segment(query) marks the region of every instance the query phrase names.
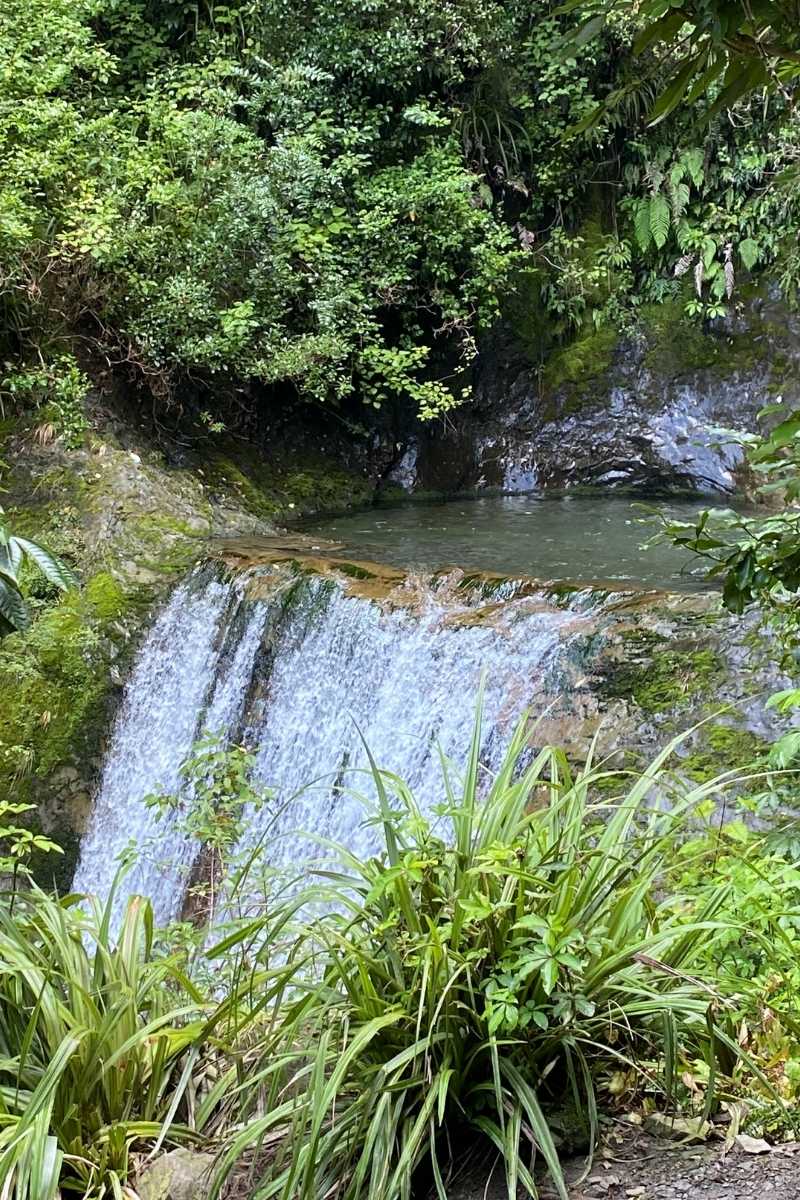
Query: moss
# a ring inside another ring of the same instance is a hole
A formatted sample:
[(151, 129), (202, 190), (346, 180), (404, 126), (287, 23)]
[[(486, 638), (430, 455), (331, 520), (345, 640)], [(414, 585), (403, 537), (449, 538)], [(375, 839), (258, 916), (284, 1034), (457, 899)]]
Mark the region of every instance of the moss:
[(610, 371), (619, 338), (618, 330), (609, 326), (578, 339), (552, 354), (545, 367), (542, 378), (543, 389), (549, 394), (562, 393), (561, 413), (568, 415), (579, 411), (598, 397), (598, 382)]
[(723, 666), (716, 652), (706, 647), (674, 645), (658, 634), (648, 630), (636, 630), (625, 638), (625, 660), (601, 681), (598, 691), (607, 697), (630, 700), (645, 712), (651, 714), (687, 709), (700, 696), (709, 694), (723, 675)]
[(99, 572), (88, 581), (84, 590), (84, 597), (100, 621), (105, 622), (119, 619), (129, 607), (129, 599), (126, 595), (120, 583), (108, 572)]
[(361, 580), (376, 579), (376, 574), (359, 564), (339, 560), (337, 563), (337, 571), (350, 578)]
[(236, 448), (230, 455), (221, 450), (213, 454), (203, 470), (210, 488), (232, 493), (247, 511), (260, 519), (268, 521), (280, 516), (342, 511), (371, 503), (375, 489), (367, 478), (333, 465), (327, 460), (311, 455), (273, 465), (260, 458), (255, 451), (247, 448)]
[(699, 783), (705, 783), (728, 771), (751, 767), (768, 748), (769, 743), (749, 730), (725, 724), (713, 724), (702, 727), (699, 732), (696, 747), (681, 758), (681, 769), (689, 778)]
[(541, 292), (544, 275), (539, 269), (525, 268), (515, 275), (503, 306), (503, 317), (510, 329), (515, 341), (524, 355), (532, 363), (538, 364), (551, 346), (554, 332), (552, 321), (542, 301)]
[(786, 331), (783, 325), (772, 322), (751, 302), (748, 306), (745, 330), (731, 330), (725, 327), (707, 330), (699, 323), (686, 317), (683, 311), (683, 299), (675, 299), (661, 304), (644, 306), (640, 311), (641, 328), (648, 345), (644, 361), (650, 372), (660, 378), (677, 378), (704, 370), (712, 370), (718, 376), (761, 373), (766, 361), (777, 390), (793, 369), (792, 360), (780, 347), (786, 343)]
[(206, 536), (196, 525), (172, 514), (155, 512), (148, 512), (130, 516), (114, 552), (116, 559), (124, 557), (126, 549), (135, 566), (157, 576), (175, 576), (186, 569), (199, 555)]
[(640, 311), (640, 320), (648, 345), (644, 363), (652, 373), (661, 377), (672, 378), (715, 366), (723, 359), (725, 344), (723, 340), (705, 332), (700, 324), (687, 318), (683, 311), (683, 300), (678, 299), (645, 306)]
[[(78, 847), (77, 814), (69, 812), (69, 797), (57, 797), (52, 774), (72, 763), (87, 764), (96, 757), (107, 721), (109, 696), (112, 688), (108, 659), (118, 662), (128, 647), (123, 622), (135, 615), (138, 624), (143, 597), (137, 592), (126, 592), (108, 572), (99, 572), (86, 581), (85, 587), (53, 602), (33, 601), (35, 619), (28, 631), (7, 636), (0, 645), (0, 794), (35, 803), (44, 797), (50, 817), (47, 830), (66, 851), (60, 859), (40, 856), (34, 866), (41, 881), (50, 883), (54, 869), (61, 884), (69, 882)], [(33, 820), (37, 828), (42, 827), (40, 815)]]

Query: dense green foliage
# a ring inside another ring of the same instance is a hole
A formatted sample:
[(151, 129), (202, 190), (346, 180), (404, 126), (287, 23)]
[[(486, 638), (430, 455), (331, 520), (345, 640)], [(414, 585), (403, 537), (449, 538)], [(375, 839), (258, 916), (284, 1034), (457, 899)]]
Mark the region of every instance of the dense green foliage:
[(216, 1005), (203, 998), (181, 971), (176, 960), (154, 952), (152, 914), (148, 902), (132, 897), (119, 930), (109, 931), (110, 905), (103, 911), (96, 904), (88, 915), (76, 907), (75, 897), (61, 904), (36, 890), (0, 907), (0, 1185), (12, 1200), (55, 1200), (60, 1182), (69, 1181), (73, 1192), (87, 1197), (118, 1196), (131, 1170), (131, 1146), (144, 1139), (154, 1142), (169, 1129), (170, 1141), (192, 1140), (203, 1126), (203, 1113), (195, 1115), (192, 1131), (172, 1119), (191, 1082), (184, 1066), (197, 1057), (196, 1044), (208, 1045)]
[(635, 57), (633, 47), (644, 18), (615, 15), (601, 38), (563, 38), (583, 26), (584, 7), (566, 16), (553, 4), (340, 0), (336, 5), (246, 0), (190, 6), (109, 0), (11, 0), (0, 15), (0, 162), (5, 180), (0, 209), (1, 400), (43, 404), (57, 432), (72, 443), (82, 435), (80, 360), (99, 354), (145, 381), (160, 402), (197, 393), (208, 423), (258, 408), (278, 387), (319, 403), (409, 404), (424, 415), (443, 411), (463, 395), (478, 330), (491, 324), (511, 286), (517, 286), (544, 347), (587, 323), (631, 326), (640, 303), (680, 296), (691, 314), (706, 317), (723, 312), (739, 273), (775, 262), (791, 293), (798, 274), (795, 200), (764, 185), (797, 157), (799, 131), (784, 90), (699, 127), (679, 108), (653, 130), (646, 119), (674, 64), (660, 46)]
[[(0, 906), (0, 1183), (11, 1200), (53, 1200), (58, 1190), (93, 1200), (122, 1195), (157, 1150), (178, 1144), (212, 1148), (217, 1157), (211, 1195), (226, 1187), (252, 1196), (317, 1197), (334, 1185), (347, 1197), (407, 1197), (412, 1181), (446, 1197), (451, 1158), (469, 1144), (504, 1161), (508, 1196), (537, 1195), (532, 1171), (549, 1173), (560, 1196), (565, 1194), (554, 1134), (568, 1104), (588, 1146), (597, 1136), (602, 1107), (708, 1113), (720, 1099), (755, 1093), (774, 1128), (790, 1129), (780, 1096), (793, 1097), (800, 1081), (796, 991), (798, 875), (789, 862), (739, 825), (704, 827), (699, 814), (730, 785), (730, 778), (693, 785), (667, 769), (671, 746), (641, 773), (613, 774), (590, 760), (575, 773), (557, 748), (529, 754), (530, 727), (523, 723), (494, 779), (481, 780), (478, 728), (463, 773), (443, 767), (440, 812), (425, 818), (400, 778), (372, 768), (378, 803), (364, 799), (384, 833), (384, 851), (367, 862), (329, 846), (311, 881), (285, 880), (253, 858), (246, 868), (217, 828), (219, 906), (214, 929), (155, 931), (149, 903), (133, 898), (120, 920), (113, 894), (104, 908), (34, 890), (3, 897)], [(205, 740), (185, 768), (189, 779), (249, 803), (248, 757)], [(205, 795), (187, 820), (199, 833), (209, 820)], [(672, 798), (671, 814), (651, 804), (655, 792)], [(754, 1067), (751, 1052), (769, 1063), (765, 1073)]]
[[(589, 1145), (597, 1138), (598, 1100), (616, 1069), (634, 1063), (634, 1087), (671, 1101), (681, 1063), (704, 1057), (713, 1075), (718, 1050), (736, 1048), (725, 1028), (725, 1001), (710, 970), (709, 948), (730, 926), (718, 917), (727, 892), (723, 884), (689, 909), (678, 896), (657, 897), (663, 859), (687, 813), (709, 792), (709, 786), (675, 791), (672, 814), (658, 814), (647, 802), (655, 784), (668, 787), (665, 752), (614, 799), (597, 797), (607, 775), (590, 762), (574, 777), (562, 752), (546, 748), (525, 765), (532, 729), (523, 721), (481, 803), (480, 722), (462, 777), (443, 767), (441, 808), (433, 819), (423, 814), (403, 781), (374, 769), (386, 849), (383, 859), (362, 863), (340, 847), (341, 872), (322, 872), (331, 911), (300, 929), (295, 953), (315, 964), (315, 972), (260, 1046), (241, 1094), (245, 1112), (254, 1112), (221, 1160), (223, 1177), (246, 1151), (280, 1135), (257, 1194), (314, 1198), (337, 1187), (348, 1200), (409, 1197), (420, 1174), (443, 1200), (452, 1159), (477, 1138), (501, 1154), (509, 1198), (537, 1194), (533, 1162), (548, 1171), (560, 1196), (567, 1195), (546, 1112), (571, 1097)], [(299, 978), (296, 960), (286, 967), (287, 982)], [(298, 1093), (281, 1101), (289, 1078)], [(719, 1019), (709, 1005), (719, 999)]]
[(591, 14), (581, 28), (581, 37), (591, 36), (604, 25), (604, 17), (635, 16), (642, 29), (634, 46), (639, 52), (653, 45), (667, 47), (674, 74), (651, 116), (657, 120), (681, 104), (712, 96), (714, 113), (733, 105), (743, 95), (758, 90), (779, 91), (788, 97), (800, 74), (800, 24), (795, 0), (769, 0), (753, 6), (743, 0), (691, 0), (667, 5), (661, 0), (645, 0), (644, 4), (627, 0), (598, 0), (585, 6)]

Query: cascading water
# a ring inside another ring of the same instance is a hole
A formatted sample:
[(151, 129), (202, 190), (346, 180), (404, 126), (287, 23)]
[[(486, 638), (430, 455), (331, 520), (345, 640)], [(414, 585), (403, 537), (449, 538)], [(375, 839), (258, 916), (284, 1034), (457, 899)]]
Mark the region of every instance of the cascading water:
[(177, 589), (143, 645), (128, 684), (74, 884), (75, 890), (104, 895), (110, 888), (120, 854), (135, 841), (140, 857), (124, 888), (151, 896), (159, 921), (180, 913), (186, 877), (197, 849), (176, 827), (174, 815), (157, 820), (144, 797), (181, 788), (180, 767), (196, 738), (206, 729), (246, 743), (255, 751), (257, 777), (274, 791), (274, 803), (248, 817), (246, 845), (264, 837), (264, 857), (271, 865), (296, 867), (317, 853), (314, 838), (331, 838), (362, 854), (375, 849), (376, 833), (354, 791), (371, 792), (362, 735), (379, 766), (401, 774), (428, 812), (442, 798), (438, 751), (459, 764), (467, 755), (482, 675), (486, 667), (482, 761), (490, 768), (497, 763), (520, 714), (547, 691), (580, 616), (532, 597), (483, 600), (408, 583), (400, 603), (385, 604), (348, 592), (346, 584), (317, 576), (296, 577), (288, 568), (256, 568), (227, 583), (202, 570)]
[(424, 811), (443, 800), (438, 752), (459, 765), (466, 759), (472, 735), (476, 700), (485, 668), (483, 763), (492, 768), (498, 761), (512, 729), (551, 662), (566, 615), (555, 610), (524, 619), (510, 605), (490, 624), (469, 624), (470, 613), (428, 593), (415, 608), (385, 611), (378, 605), (333, 588), (321, 607), (320, 584), (312, 588), (286, 628), (270, 677), (269, 700), (248, 738), (257, 746), (258, 777), (276, 789), (276, 801), (285, 806), (270, 833), (269, 861), (285, 868), (315, 853), (314, 843), (302, 835), (331, 838), (362, 856), (376, 850), (378, 838), (356, 793), (373, 797), (365, 744), (380, 767), (402, 776)]
[(123, 855), (130, 846), (137, 851), (134, 865), (126, 880), (126, 891), (149, 895), (159, 918), (168, 921), (180, 911), (183, 884), (197, 847), (176, 828), (176, 814), (158, 815), (143, 802), (150, 794), (172, 794), (181, 788), (180, 768), (200, 731), (201, 721), (213, 728), (234, 728), (239, 718), (263, 624), (263, 607), (255, 604), (242, 628), (242, 589), (200, 573), (181, 585), (155, 623), (142, 648), (126, 688), (90, 825), (83, 842), (74, 884), (75, 891), (107, 896)]

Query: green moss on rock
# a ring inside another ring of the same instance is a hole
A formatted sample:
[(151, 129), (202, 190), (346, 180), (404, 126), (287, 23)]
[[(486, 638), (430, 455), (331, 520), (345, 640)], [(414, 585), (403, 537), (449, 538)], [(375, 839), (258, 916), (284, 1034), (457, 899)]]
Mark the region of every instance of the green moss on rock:
[(699, 783), (705, 783), (728, 771), (747, 768), (755, 764), (768, 747), (767, 742), (749, 730), (730, 725), (717, 723), (704, 726), (700, 729), (695, 747), (681, 759), (681, 770), (691, 779)]
[[(140, 597), (126, 593), (108, 572), (99, 572), (88, 579), (83, 590), (70, 592), (58, 601), (32, 601), (36, 616), (29, 630), (7, 636), (0, 645), (0, 794), (40, 805), (33, 824), (52, 835), (65, 851), (63, 858), (44, 857), (34, 865), (42, 881), (51, 882), (54, 870), (59, 883), (65, 886), (71, 875), (88, 803), (86, 765), (97, 758), (108, 717), (109, 698), (113, 688), (111, 665), (119, 666), (127, 651), (126, 621), (141, 622)], [(81, 770), (69, 765), (80, 762)]]
[(542, 301), (541, 290), (545, 275), (537, 268), (525, 268), (515, 275), (503, 305), (503, 316), (509, 327), (516, 343), (527, 359), (534, 364), (539, 364), (552, 344), (554, 331), (552, 321)]
[(725, 343), (723, 339), (707, 333), (698, 322), (689, 320), (683, 312), (683, 301), (679, 299), (642, 307), (640, 314), (640, 323), (648, 345), (644, 361), (646, 366), (651, 373), (662, 378), (674, 378), (717, 366), (724, 359)]
[(597, 399), (600, 382), (611, 369), (615, 350), (619, 340), (619, 334), (615, 327), (609, 326), (577, 339), (551, 355), (544, 369), (542, 383), (545, 395), (562, 395), (561, 414), (571, 415)]
[(234, 495), (241, 505), (254, 516), (267, 521), (294, 515), (308, 515), (321, 512), (338, 512), (372, 503), (374, 486), (367, 477), (334, 464), (330, 460), (310, 454), (282, 459), (280, 463), (271, 463), (259, 455), (253, 447), (228, 447), (224, 445), (211, 454), (202, 471), (212, 492), (220, 488)]
[(625, 638), (625, 659), (600, 683), (600, 692), (610, 698), (623, 699), (632, 702), (649, 715), (687, 709), (701, 696), (710, 693), (713, 687), (724, 676), (724, 668), (716, 651), (708, 647), (672, 644), (660, 635), (650, 630), (636, 630)]

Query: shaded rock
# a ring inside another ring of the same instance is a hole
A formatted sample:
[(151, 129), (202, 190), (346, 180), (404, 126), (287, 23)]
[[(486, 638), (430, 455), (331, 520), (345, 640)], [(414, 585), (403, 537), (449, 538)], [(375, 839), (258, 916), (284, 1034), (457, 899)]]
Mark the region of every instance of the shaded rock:
[(699, 1117), (680, 1117), (657, 1113), (653, 1113), (646, 1117), (644, 1123), (644, 1128), (646, 1132), (653, 1136), (694, 1143), (705, 1143), (712, 1129), (710, 1122)]
[(645, 493), (732, 492), (743, 484), (741, 447), (712, 433), (718, 426), (747, 432), (755, 428), (758, 410), (780, 398), (792, 403), (800, 399), (800, 321), (775, 299), (755, 295), (735, 318), (715, 323), (709, 330), (685, 321), (677, 303), (650, 307), (638, 337), (616, 335), (612, 329), (590, 334), (533, 361), (509, 327), (500, 325), (482, 345), (475, 378), (473, 403), (449, 416), (446, 426), (423, 425), (409, 437), (391, 479), (410, 493), (498, 488), (506, 492), (589, 487)]

